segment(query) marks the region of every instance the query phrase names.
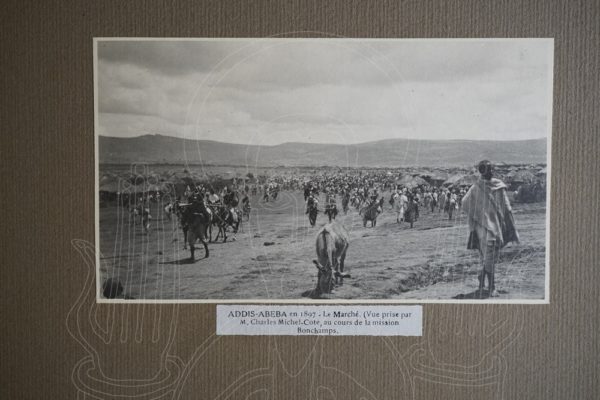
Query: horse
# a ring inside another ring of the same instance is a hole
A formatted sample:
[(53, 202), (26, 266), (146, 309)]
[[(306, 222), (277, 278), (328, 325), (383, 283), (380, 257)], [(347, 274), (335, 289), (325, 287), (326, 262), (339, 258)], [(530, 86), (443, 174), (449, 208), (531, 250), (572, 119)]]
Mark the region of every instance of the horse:
[(337, 206), (334, 204), (327, 204), (325, 208), (325, 213), (328, 217), (330, 223), (335, 219), (338, 213)]
[(196, 213), (191, 213), (186, 222), (187, 227), (186, 240), (189, 245), (190, 251), (190, 258), (193, 262), (195, 258), (195, 243), (199, 238), (205, 249), (205, 258), (209, 258), (209, 251), (206, 239), (207, 231), (211, 222), (209, 217), (208, 220), (204, 214)]
[[(190, 224), (193, 220), (194, 211), (187, 209), (191, 206), (188, 204), (183, 205), (179, 205), (174, 211), (175, 215), (178, 217), (183, 234), (184, 240), (183, 239), (184, 244), (183, 249), (186, 250), (188, 242), (188, 233), (190, 229)], [(212, 222), (213, 217), (213, 213), (211, 209), (207, 207), (206, 211), (208, 212), (208, 222), (205, 227), (204, 238), (208, 237), (209, 228)]]
[[(223, 242), (227, 241), (226, 231), (228, 226), (231, 226), (234, 234), (238, 232), (239, 227), (241, 223), (242, 215), (241, 211), (237, 209), (231, 211), (222, 205), (213, 205), (209, 207), (213, 213), (212, 223), (209, 228), (209, 239), (212, 243), (212, 226), (217, 226), (218, 232), (215, 241), (217, 241), (221, 235), (223, 238)], [(235, 220), (233, 214), (233, 213), (235, 213)]]
[(363, 227), (366, 227), (367, 221), (371, 221), (371, 227), (376, 227), (377, 217), (381, 211), (381, 207), (379, 203), (380, 202), (376, 202), (371, 205), (364, 207), (360, 210), (359, 215), (363, 215)]
[(314, 227), (315, 225), (318, 212), (318, 204), (316, 201), (308, 205), (308, 216), (310, 225)]

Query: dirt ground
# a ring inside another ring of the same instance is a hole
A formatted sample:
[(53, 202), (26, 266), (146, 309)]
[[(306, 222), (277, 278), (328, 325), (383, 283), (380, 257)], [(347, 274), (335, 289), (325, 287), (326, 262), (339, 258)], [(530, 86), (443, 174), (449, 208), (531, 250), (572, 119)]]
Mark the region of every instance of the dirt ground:
[[(209, 243), (210, 257), (203, 259), (203, 249), (197, 251), (195, 263), (189, 261), (189, 250), (183, 250), (183, 236), (175, 220), (169, 220), (158, 203), (151, 203), (152, 222), (149, 233), (145, 233), (140, 224), (134, 224), (128, 211), (112, 203), (100, 208), (101, 280), (117, 276), (124, 284), (126, 293), (137, 299), (293, 299), (306, 300), (301, 294), (315, 288), (317, 271), (312, 262), (315, 257), (315, 235), (327, 221), (326, 215), (319, 214), (315, 228), (308, 224), (302, 192), (282, 192), (275, 202), (263, 203), (258, 196), (251, 198), (252, 212), (249, 221), (244, 220), (240, 231), (226, 242)], [(364, 227), (357, 211), (352, 209), (345, 215), (338, 215), (337, 222), (343, 224), (351, 235), (346, 261), (346, 272), (352, 275), (326, 297), (333, 299), (430, 300), (473, 299), (478, 285), (477, 276), (480, 269), (478, 252), (466, 249), (468, 233), (465, 214), (457, 212), (453, 221), (448, 220), (447, 214), (420, 209), (420, 217), (411, 229), (407, 223), (397, 224), (395, 215), (387, 202), (375, 228)], [(501, 251), (496, 277), (499, 300), (543, 299), (545, 280), (545, 203), (513, 204), (514, 216), (521, 240), (521, 244), (510, 244)]]

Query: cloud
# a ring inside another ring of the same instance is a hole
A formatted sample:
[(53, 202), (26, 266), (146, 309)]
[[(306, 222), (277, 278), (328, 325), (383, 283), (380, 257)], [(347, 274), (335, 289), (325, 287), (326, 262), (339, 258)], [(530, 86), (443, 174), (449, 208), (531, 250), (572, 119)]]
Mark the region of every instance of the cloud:
[(244, 47), (243, 42), (227, 41), (183, 41), (161, 40), (156, 41), (100, 40), (97, 45), (99, 63), (112, 63), (139, 66), (150, 71), (154, 71), (167, 75), (183, 75), (198, 72), (207, 72), (216, 67), (226, 56), (234, 53)]
[(98, 87), (100, 133), (114, 136), (133, 136), (150, 132), (244, 143), (257, 140), (269, 144), (291, 141), (334, 142), (341, 140), (355, 142), (400, 137), (443, 139), (521, 139), (545, 136), (547, 131), (549, 70), (547, 64), (551, 50), (548, 42), (522, 40), (514, 41), (316, 41), (259, 40), (255, 41), (149, 42), (99, 42)]

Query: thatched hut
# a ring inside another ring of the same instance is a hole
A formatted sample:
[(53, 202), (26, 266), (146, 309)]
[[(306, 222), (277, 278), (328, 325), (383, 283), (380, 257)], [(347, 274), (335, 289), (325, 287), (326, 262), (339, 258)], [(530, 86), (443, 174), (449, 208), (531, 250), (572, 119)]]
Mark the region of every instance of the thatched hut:
[(437, 187), (442, 186), (445, 181), (449, 179), (449, 175), (447, 173), (441, 172), (437, 172), (433, 174), (432, 174), (429, 180), (430, 184)]
[(510, 190), (516, 190), (519, 186), (524, 185), (530, 184), (536, 181), (536, 175), (530, 170), (524, 170), (522, 169), (517, 171), (513, 171), (506, 175), (506, 179), (509, 186)]
[(455, 174), (451, 176), (443, 182), (443, 186), (448, 187), (453, 186), (465, 176), (462, 174)]
[(396, 180), (396, 184), (407, 188), (410, 189), (421, 186), (425, 186), (429, 183), (424, 179), (419, 176), (406, 175), (404, 176), (398, 180)]

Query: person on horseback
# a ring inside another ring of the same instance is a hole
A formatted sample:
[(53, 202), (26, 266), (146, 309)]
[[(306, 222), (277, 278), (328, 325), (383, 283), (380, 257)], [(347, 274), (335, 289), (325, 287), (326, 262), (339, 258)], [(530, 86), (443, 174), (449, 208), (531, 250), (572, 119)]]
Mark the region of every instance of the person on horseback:
[(242, 205), (245, 209), (245, 207), (250, 205), (250, 200), (247, 192), (244, 192), (244, 198), (243, 196), (241, 203), (242, 201)]
[(304, 191), (304, 200), (306, 201), (310, 195), (311, 191), (311, 185), (309, 184), (305, 184)]
[(272, 186), (270, 191), (272, 199), (275, 200), (277, 199), (279, 191), (279, 186), (275, 181)]
[(182, 208), (180, 204), (180, 198), (178, 195), (176, 199), (173, 203), (172, 208), (172, 213), (177, 216), (180, 217), (182, 212)]
[(318, 212), (318, 201), (315, 190), (311, 192), (308, 198), (306, 203), (307, 205), (305, 214), (308, 214), (310, 225), (313, 226), (315, 225)]
[(307, 199), (307, 206), (305, 214), (308, 214), (311, 208), (315, 207), (315, 209), (318, 205), (318, 199), (317, 199), (315, 194), (315, 190), (313, 190), (309, 195)]
[(376, 191), (374, 191), (370, 198), (369, 206), (374, 206), (377, 202), (378, 204), (378, 195)]
[(186, 207), (183, 213), (182, 218), (182, 223), (186, 224), (190, 224), (194, 220), (195, 216), (201, 215), (206, 221), (210, 221), (210, 215), (211, 215), (206, 206), (203, 199), (200, 195), (193, 195), (191, 199), (190, 205)]
[(229, 213), (229, 217), (233, 223), (237, 223), (237, 214), (235, 211), (235, 207), (237, 207), (239, 203), (239, 199), (236, 193), (226, 186), (225, 191), (223, 198), (223, 202), (227, 209)]
[(325, 212), (328, 216), (330, 221), (336, 217), (338, 212), (337, 209), (335, 194), (331, 188), (327, 193), (326, 196)]
[(220, 199), (218, 195), (215, 193), (214, 189), (212, 189), (210, 190), (210, 194), (208, 197), (208, 201), (209, 205), (214, 204), (218, 204), (220, 203)]

